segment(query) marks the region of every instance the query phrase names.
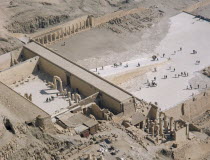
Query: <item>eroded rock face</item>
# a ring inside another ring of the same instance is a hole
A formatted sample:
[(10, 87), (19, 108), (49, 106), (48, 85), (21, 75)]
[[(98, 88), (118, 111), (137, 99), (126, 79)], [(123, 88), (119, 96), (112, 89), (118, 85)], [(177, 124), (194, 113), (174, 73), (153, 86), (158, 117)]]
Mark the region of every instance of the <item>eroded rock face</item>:
[(62, 14), (64, 15), (60, 15), (44, 16), (40, 16), (34, 17), (30, 19), (24, 19), (19, 21), (15, 21), (8, 25), (7, 27), (8, 31), (15, 33), (33, 33), (39, 29), (44, 28), (46, 28), (52, 25), (54, 25), (62, 22), (67, 20), (69, 17), (68, 15)]
[(15, 134), (15, 130), (13, 126), (13, 125), (8, 118), (4, 117), (3, 122), (4, 126), (6, 129), (7, 130), (12, 133)]
[(209, 77), (210, 77), (210, 67), (208, 67), (203, 70), (203, 74)]

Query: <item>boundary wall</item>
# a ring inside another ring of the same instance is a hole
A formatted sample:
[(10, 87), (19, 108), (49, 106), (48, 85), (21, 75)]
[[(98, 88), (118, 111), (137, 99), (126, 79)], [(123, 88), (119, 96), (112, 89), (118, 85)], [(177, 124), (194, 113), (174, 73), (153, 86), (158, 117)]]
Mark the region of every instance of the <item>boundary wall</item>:
[[(180, 116), (183, 120), (187, 121), (191, 121), (194, 118), (200, 115), (210, 109), (210, 91), (209, 91), (205, 93), (205, 95), (204, 97), (204, 93), (201, 93), (195, 97), (194, 102), (193, 99), (186, 100), (185, 102), (178, 105), (166, 111), (165, 110), (166, 115), (174, 117), (176, 119), (178, 119)], [(175, 113), (177, 114), (174, 114)]]

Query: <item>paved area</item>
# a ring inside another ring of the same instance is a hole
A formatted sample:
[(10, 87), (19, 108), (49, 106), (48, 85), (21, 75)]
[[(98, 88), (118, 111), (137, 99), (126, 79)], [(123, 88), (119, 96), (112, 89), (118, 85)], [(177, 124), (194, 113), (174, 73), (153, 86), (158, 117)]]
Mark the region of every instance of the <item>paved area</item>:
[[(69, 101), (68, 103), (67, 99), (62, 96), (55, 96), (57, 95), (55, 94), (60, 92), (57, 90), (52, 89), (46, 85), (46, 83), (42, 80), (37, 77), (39, 76), (35, 76), (35, 79), (31, 80), (30, 81), (18, 86), (13, 88), (14, 90), (22, 95), (26, 94), (24, 93), (32, 94), (32, 102), (46, 112), (51, 115), (55, 114), (63, 110), (67, 107), (69, 106)], [(46, 101), (47, 98), (51, 98), (51, 96), (55, 97), (53, 101), (47, 102)]]
[[(136, 89), (132, 93), (136, 96), (149, 102), (157, 102), (159, 107), (163, 110), (166, 110), (182, 102), (187, 99), (192, 98), (192, 96), (204, 91), (210, 86), (210, 79), (201, 74), (201, 70), (210, 65), (210, 56), (209, 52), (210, 48), (209, 41), (210, 43), (210, 23), (206, 21), (200, 20), (195, 18), (191, 15), (186, 13), (182, 13), (175, 16), (170, 19), (170, 28), (165, 38), (160, 42), (159, 46), (157, 46), (154, 54), (158, 55), (159, 60), (162, 59), (169, 59), (168, 62), (163, 65), (157, 66), (157, 72), (150, 71), (146, 73), (146, 81), (140, 86), (141, 88)], [(153, 80), (157, 85), (150, 87)], [(139, 88), (139, 84), (140, 83), (136, 82), (135, 86)], [(192, 54), (194, 50), (198, 53)], [(115, 71), (109, 71), (111, 74)], [(151, 84), (148, 87), (148, 81)], [(163, 78), (166, 74), (167, 78)], [(164, 58), (160, 58), (164, 55), (165, 54)], [(128, 62), (124, 62), (125, 65)], [(192, 85), (192, 89), (190, 88)], [(114, 70), (115, 68), (111, 69)]]

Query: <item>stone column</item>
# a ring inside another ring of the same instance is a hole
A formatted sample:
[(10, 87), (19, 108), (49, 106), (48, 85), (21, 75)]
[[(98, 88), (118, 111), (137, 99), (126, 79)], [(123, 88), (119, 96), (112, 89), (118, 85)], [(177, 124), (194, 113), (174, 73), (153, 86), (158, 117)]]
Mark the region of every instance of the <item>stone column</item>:
[(152, 137), (154, 137), (154, 126), (151, 127)]
[(87, 19), (86, 24), (87, 28), (89, 28), (89, 19)]
[(65, 26), (64, 32), (64, 36), (67, 36), (67, 30)]
[(142, 121), (142, 128), (144, 131), (145, 125), (145, 121), (146, 120)]
[(177, 121), (175, 121), (174, 126), (175, 132), (177, 129)]
[(160, 126), (156, 125), (156, 135), (159, 136), (159, 127)]
[(164, 128), (166, 132), (168, 131), (168, 127), (167, 116), (165, 114), (164, 119)]
[(149, 119), (147, 119), (147, 128), (148, 130), (150, 126), (149, 123)]
[(86, 21), (84, 21), (84, 29), (86, 29)]
[(187, 121), (186, 126), (186, 135), (188, 139), (189, 137), (189, 123)]
[(48, 39), (46, 35), (45, 37), (45, 41), (46, 40), (44, 44), (47, 44), (48, 43)]
[(72, 28), (73, 34), (75, 32), (75, 28), (73, 24), (72, 26)]
[(76, 95), (72, 94), (72, 98), (71, 98), (73, 102), (75, 100), (75, 96)]
[(173, 129), (173, 117), (170, 117), (170, 133)]
[(69, 98), (69, 106), (71, 106), (72, 105), (71, 98)]
[(69, 31), (68, 35), (71, 35), (71, 27), (69, 25)]
[(80, 30), (82, 30), (82, 23), (80, 21)]
[(161, 137), (163, 134), (163, 129), (162, 120), (163, 119), (159, 118), (159, 124), (160, 132), (159, 130)]
[(71, 92), (68, 92), (68, 98), (71, 98)]

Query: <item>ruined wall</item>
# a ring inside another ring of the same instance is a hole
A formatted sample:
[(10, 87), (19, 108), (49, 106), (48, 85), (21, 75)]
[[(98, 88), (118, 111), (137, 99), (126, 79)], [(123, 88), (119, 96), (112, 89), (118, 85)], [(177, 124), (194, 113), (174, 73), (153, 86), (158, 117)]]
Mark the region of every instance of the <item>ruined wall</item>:
[(2, 72), (0, 72), (0, 81), (6, 84), (6, 85), (10, 85), (16, 81), (22, 80), (23, 79), (27, 77), (31, 74), (36, 70), (36, 66), (39, 59), (39, 57), (35, 57), (33, 58), (28, 60), (11, 67), (7, 69)]
[(105, 94), (102, 94), (101, 99), (101, 105), (105, 108), (107, 108), (112, 112), (116, 114), (122, 112), (122, 107), (120, 102)]
[(186, 129), (187, 131), (186, 127), (184, 127), (175, 132), (175, 141), (178, 142), (182, 142), (186, 140), (187, 138)]
[(129, 99), (123, 102), (123, 110), (125, 114), (128, 113), (134, 113), (135, 111), (136, 110), (134, 104), (135, 106), (134, 99), (132, 98)]
[(182, 11), (188, 12), (192, 12), (197, 9), (201, 7), (203, 7), (210, 4), (210, 0), (206, 0), (202, 1), (190, 6), (191, 7), (188, 7)]
[(7, 53), (0, 56), (0, 70), (2, 70), (10, 67), (11, 63), (11, 54), (9, 53)]
[(9, 52), (0, 56), (0, 70), (3, 70), (10, 67), (11, 66), (11, 62), (15, 60), (13, 59), (19, 60), (20, 55), (20, 51), (22, 50), (18, 49), (17, 50)]
[[(185, 120), (190, 121), (191, 119), (196, 117), (200, 115), (210, 109), (210, 91), (208, 91), (204, 97), (204, 93), (202, 93), (196, 96), (194, 102), (192, 99), (188, 100), (183, 103), (176, 106), (170, 109), (165, 112), (168, 116), (171, 116), (177, 119), (181, 118), (180, 117)], [(175, 113), (177, 114), (174, 114)]]
[(104, 114), (100, 108), (95, 104), (92, 104), (91, 110), (91, 114), (95, 116), (97, 119), (103, 120), (104, 118)]
[(94, 18), (94, 26), (97, 26), (101, 24), (106, 23), (113, 19), (120, 18), (128, 15), (137, 13), (139, 12), (148, 10), (149, 9), (141, 8), (133, 8), (135, 9), (127, 10), (121, 10), (116, 12), (110, 13), (100, 17), (96, 18)]

